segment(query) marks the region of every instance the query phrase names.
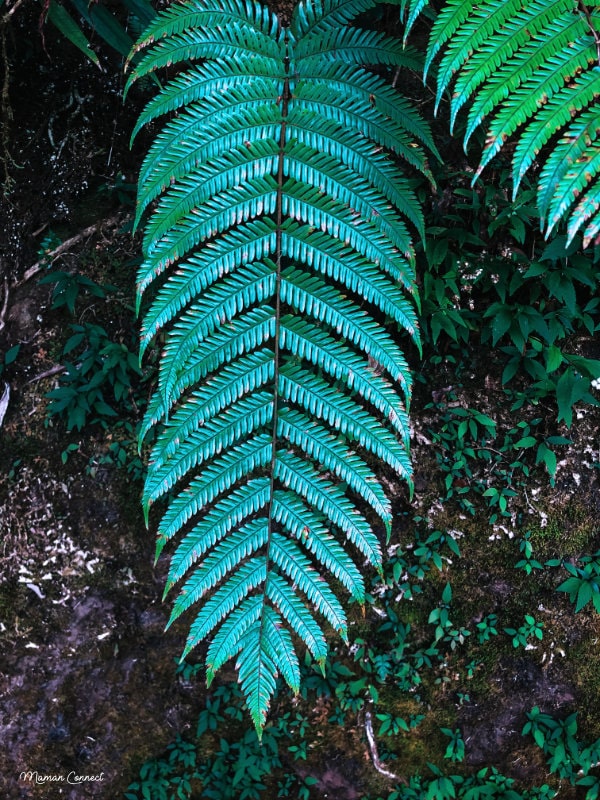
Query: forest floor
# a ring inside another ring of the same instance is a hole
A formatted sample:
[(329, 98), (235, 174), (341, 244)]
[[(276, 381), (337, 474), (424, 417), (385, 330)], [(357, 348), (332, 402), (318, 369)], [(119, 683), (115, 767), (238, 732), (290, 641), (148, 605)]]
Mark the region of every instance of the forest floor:
[[(144, 145), (143, 135), (131, 151), (127, 140), (144, 98), (134, 93), (124, 107), (120, 64), (104, 56), (102, 71), (47, 35), (45, 48), (35, 33), (10, 42), (10, 120), (6, 170), (10, 180), (0, 201), (0, 363), (0, 397), (5, 384), (11, 389), (0, 429), (0, 789), (3, 798), (119, 798), (147, 760), (160, 757), (179, 734), (192, 738), (207, 694), (201, 681), (175, 670), (185, 637), (184, 623), (163, 633), (169, 610), (161, 602), (165, 565), (153, 566), (154, 537), (145, 528), (140, 507), (142, 466), (133, 441), (153, 370), (136, 373), (136, 323), (133, 308), (135, 265), (141, 243), (132, 233), (132, 190)], [(380, 757), (399, 778), (427, 772), (429, 761), (447, 772), (464, 774), (492, 766), (524, 788), (556, 782), (539, 747), (520, 733), (534, 705), (560, 720), (577, 711), (579, 740), (590, 742), (600, 737), (600, 616), (586, 609), (576, 615), (568, 597), (555, 591), (567, 574), (562, 566), (515, 570), (527, 531), (537, 560), (562, 559), (570, 563), (600, 550), (600, 411), (590, 407), (579, 408), (571, 430), (552, 424), (555, 408), (541, 406), (521, 414), (527, 423), (540, 416), (545, 431), (570, 438), (571, 444), (561, 447), (554, 486), (543, 468), (530, 462), (530, 476), (511, 472), (509, 451), (488, 443), (488, 453), (501, 452), (498, 460), (472, 462), (472, 473), (455, 483), (452, 497), (446, 498), (443, 437), (456, 421), (455, 409), (474, 409), (496, 421), (496, 443), (520, 422), (499, 386), (498, 373), (487, 351), (468, 353), (459, 371), (448, 359), (418, 367), (413, 407), (415, 496), (386, 476), (394, 501), (395, 524), (390, 548), (414, 552), (415, 533), (448, 532), (462, 553), (443, 550), (443, 572), (429, 564), (422, 592), (395, 602), (402, 622), (412, 625), (417, 644), (431, 641), (430, 610), (441, 607), (445, 584), (451, 583), (453, 624), (470, 632), (447, 649), (424, 676), (419, 690), (402, 691), (392, 682), (381, 681), (378, 703), (392, 715), (424, 714), (422, 723), (409, 732), (380, 738), (378, 754), (366, 737), (368, 702), (347, 696), (343, 724), (329, 722), (335, 697), (278, 700), (274, 716), (300, 710), (312, 722), (307, 759), (286, 756), (288, 770), (317, 780), (310, 797), (385, 797), (395, 782), (377, 768)], [(120, 351), (95, 410), (81, 409), (86, 424), (68, 432), (63, 416), (51, 413), (49, 398), (87, 343), (100, 360), (102, 348), (115, 343)], [(377, 602), (365, 612), (355, 609), (353, 635), (382, 648)], [(515, 647), (502, 628), (522, 625), (525, 613), (544, 623), (543, 637)], [(64, 282), (63, 304), (53, 308), (53, 284), (39, 281), (51, 272), (83, 275), (94, 284)], [(448, 738), (439, 728), (460, 729), (466, 750), (462, 764), (443, 761)], [(506, 514), (490, 524), (493, 502), (474, 486), (508, 489)], [(477, 643), (477, 625), (490, 614), (497, 614), (499, 635), (484, 645)], [(37, 782), (28, 772), (43, 776), (88, 776), (84, 782)], [(358, 671), (354, 652), (336, 645), (337, 662)], [(561, 798), (577, 794), (563, 781)], [(277, 788), (267, 787), (265, 800), (277, 797)]]
[[(140, 509), (141, 478), (117, 467), (109, 445), (128, 439), (129, 454), (136, 452), (130, 433), (137, 420), (134, 402), (128, 405), (128, 430), (110, 429), (99, 423), (68, 433), (63, 420), (48, 418), (46, 393), (56, 387), (63, 368), (62, 350), (74, 326), (99, 325), (111, 341), (135, 351), (134, 280), (139, 241), (131, 233), (133, 194), (114, 187), (135, 182), (140, 153), (129, 149), (129, 136), (141, 99), (122, 105), (123, 72), (118, 59), (104, 55), (100, 70), (47, 30), (43, 49), (35, 6), (9, 41), (10, 76), (7, 169), (10, 180), (0, 201), (0, 355), (19, 345), (18, 357), (2, 376), (11, 390), (0, 434), (0, 722), (1, 737), (0, 794), (9, 800), (22, 797), (119, 797), (143, 761), (161, 751), (176, 732), (185, 730), (202, 700), (174, 673), (183, 638), (175, 632), (163, 636), (167, 613), (160, 603), (161, 581), (153, 566), (153, 540), (145, 530)], [(83, 290), (74, 315), (64, 308), (51, 309), (53, 286), (38, 282), (51, 271), (74, 272), (111, 287), (109, 303)], [(39, 785), (18, 776), (29, 769), (43, 775), (101, 775), (103, 779), (83, 785)]]

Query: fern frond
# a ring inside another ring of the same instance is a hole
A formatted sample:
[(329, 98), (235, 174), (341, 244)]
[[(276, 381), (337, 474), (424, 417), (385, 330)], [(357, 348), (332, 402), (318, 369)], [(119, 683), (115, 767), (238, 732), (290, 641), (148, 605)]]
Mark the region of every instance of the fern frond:
[(469, 15), (454, 31), (445, 53), (439, 64), (437, 75), (438, 90), (436, 98), (436, 109), (439, 105), (441, 95), (450, 82), (454, 74), (463, 64), (467, 46), (471, 53), (476, 53), (492, 34), (503, 27), (505, 23), (515, 12), (520, 6), (519, 0), (508, 0), (501, 3), (496, 2), (485, 4), (481, 7), (473, 6)]
[(163, 362), (159, 371), (159, 387), (168, 406), (176, 397), (173, 392), (177, 377), (181, 371), (181, 366), (194, 351), (199, 343), (205, 340), (225, 322), (229, 322), (242, 311), (256, 303), (272, 296), (275, 286), (275, 279), (267, 259), (265, 264), (252, 264), (236, 272), (226, 284), (217, 284), (205, 293), (202, 299), (192, 305), (183, 315), (179, 323), (175, 325), (165, 349), (167, 357)]
[[(277, 612), (265, 604), (265, 615), (261, 627), (261, 647), (272, 661), (276, 669), (275, 674), (280, 673), (295, 694), (299, 692), (300, 682), (300, 667), (290, 634), (284, 624), (283, 620)], [(260, 710), (260, 718), (263, 722), (266, 717), (270, 695), (267, 696), (264, 711)]]
[[(600, 205), (596, 200), (595, 202), (596, 209), (591, 222), (585, 227), (583, 238), (583, 246), (586, 247), (591, 243), (597, 240), (600, 233), (600, 213), (598, 213)], [(600, 185), (596, 181), (595, 191), (595, 195), (597, 198)], [(576, 229), (572, 234), (570, 230), (569, 232), (570, 239), (571, 241), (577, 230)]]
[(431, 32), (424, 68), (424, 78), (426, 78), (432, 63), (436, 56), (468, 18), (472, 10), (473, 3), (460, 0), (447, 0), (437, 17)]
[[(246, 484), (220, 499), (217, 503), (188, 534), (178, 547), (172, 557), (165, 592), (165, 597), (174, 584), (178, 582), (192, 565), (222, 538), (244, 520), (263, 508), (269, 503), (271, 490), (269, 477), (253, 478)], [(172, 613), (172, 619), (179, 617), (183, 609), (179, 610), (178, 600), (175, 604)], [(157, 557), (166, 542), (159, 537), (157, 548)], [(202, 574), (206, 571), (204, 558), (202, 568)], [(185, 603), (185, 590), (180, 602)]]
[[(243, 263), (258, 261), (273, 251), (276, 246), (276, 230), (270, 220), (256, 220), (240, 226), (218, 240), (208, 243), (201, 253), (190, 257), (177, 271), (160, 291), (144, 321), (144, 328), (152, 338), (182, 307), (225, 274), (230, 272)], [(137, 286), (138, 296), (138, 306), (142, 295), (153, 280), (164, 272), (164, 268), (157, 271), (153, 260), (151, 265), (145, 264), (139, 269)], [(142, 355), (149, 341), (145, 335), (141, 349)]]
[(243, 693), (248, 697), (252, 697), (254, 702), (250, 706), (250, 713), (257, 730), (261, 731), (265, 723), (270, 699), (275, 692), (276, 684), (275, 678), (279, 664), (270, 655), (270, 647), (266, 635), (266, 631), (262, 619), (253, 625), (245, 635), (242, 641), (236, 666)]
[[(428, 148), (429, 152), (438, 154), (429, 127), (410, 102), (403, 98), (388, 84), (381, 78), (356, 67), (351, 67), (344, 63), (340, 64), (336, 61), (316, 69), (314, 74), (305, 75), (303, 82), (325, 87), (332, 97), (347, 98), (355, 102), (360, 98), (364, 107), (374, 108), (387, 118), (392, 120)], [(415, 66), (422, 66), (419, 62)]]
[[(355, 291), (368, 293), (372, 303), (379, 295), (378, 289), (379, 277), (376, 282), (371, 280), (373, 264), (360, 253), (353, 252), (345, 243), (320, 232), (309, 226), (301, 226), (292, 223), (283, 227), (281, 244), (283, 252), (296, 262), (305, 261), (317, 270), (335, 280), (348, 284)], [(396, 256), (396, 261), (389, 258), (377, 266), (382, 267), (396, 283), (409, 289), (413, 275), (411, 260)], [(289, 282), (297, 288), (304, 287), (304, 291), (314, 294), (316, 301), (319, 297), (327, 301), (334, 298), (321, 281), (306, 278), (290, 270), (286, 273)], [(411, 313), (406, 307), (401, 316), (418, 343), (418, 336)], [(387, 314), (388, 297), (380, 297), (381, 303), (380, 309)], [(398, 311), (394, 311), (390, 316), (397, 317)], [(361, 242), (361, 238), (357, 236), (354, 241)], [(396, 292), (392, 290), (393, 295), (397, 296)]]
[(283, 575), (287, 575), (291, 582), (297, 586), (344, 640), (347, 640), (347, 622), (345, 613), (339, 601), (327, 582), (311, 564), (309, 560), (294, 542), (275, 531), (272, 535), (270, 551), (273, 563), (277, 565)]
[[(190, 579), (186, 582), (173, 606), (173, 614), (178, 616), (191, 606), (197, 602), (208, 592), (216, 587), (227, 575), (238, 567), (240, 562), (254, 554), (268, 543), (269, 529), (266, 520), (261, 518), (241, 527), (218, 544), (202, 562), (202, 568), (194, 571)], [(202, 550), (198, 555), (194, 554), (196, 560), (202, 555)]]
[(271, 38), (277, 35), (278, 25), (276, 17), (265, 7), (255, 4), (248, 5), (237, 0), (225, 0), (217, 7), (214, 3), (203, 0), (197, 0), (183, 4), (179, 3), (167, 8), (154, 18), (146, 29), (133, 49), (133, 53), (139, 52), (150, 45), (166, 37), (171, 37), (198, 27), (221, 25), (232, 22), (245, 25), (261, 31)]
[(250, 88), (255, 81), (272, 77), (273, 73), (273, 63), (268, 60), (252, 60), (235, 57), (227, 62), (208, 62), (201, 68), (193, 68), (179, 75), (165, 86), (162, 91), (151, 100), (140, 115), (131, 135), (132, 142), (142, 128), (166, 114), (199, 102), (216, 94), (220, 94), (230, 88), (243, 91)]
[(244, 92), (237, 92), (235, 115), (223, 100), (221, 109), (219, 100), (213, 99), (213, 105), (218, 107), (201, 115), (197, 113), (183, 114), (167, 127), (162, 135), (158, 137), (144, 161), (139, 179), (137, 219), (137, 224), (148, 205), (154, 200), (173, 182), (188, 175), (196, 166), (236, 149), (244, 147), (246, 142), (255, 139), (274, 139), (277, 135), (280, 118), (275, 103), (281, 89), (278, 82), (272, 81), (268, 102), (256, 109), (256, 104), (266, 99), (254, 84)]
[(362, 410), (360, 406), (342, 394), (338, 393), (327, 381), (287, 362), (280, 371), (279, 380), (279, 391), (286, 400), (301, 405), (309, 415), (322, 420), (387, 463), (406, 479), (410, 480), (411, 468), (405, 447), (378, 420)]
[(563, 88), (565, 69), (572, 70), (574, 74), (585, 68), (595, 56), (595, 48), (588, 46), (566, 58), (560, 56), (550, 59), (535, 80), (535, 89), (544, 94), (532, 96), (532, 80), (514, 93), (514, 100), (508, 113), (499, 113), (490, 126), (482, 159), (477, 171), (478, 175), (503, 146), (505, 136), (510, 136), (518, 127), (531, 120), (525, 129), (521, 132), (513, 160), (513, 176), (516, 192), (523, 177), (541, 149), (556, 131), (569, 122), (576, 113), (591, 103), (600, 92), (600, 77), (591, 71), (578, 75), (573, 84)]
[(296, 98), (306, 110), (315, 112), (325, 121), (332, 121), (338, 125), (353, 129), (359, 133), (402, 157), (407, 163), (424, 174), (429, 172), (424, 152), (414, 146), (414, 141), (408, 132), (400, 125), (387, 117), (363, 99), (362, 94), (355, 98), (334, 98), (327, 88), (311, 82), (298, 83), (296, 91)]
[[(311, 149), (298, 143), (290, 148), (283, 161), (284, 174), (298, 183), (307, 185), (319, 191), (325, 190), (329, 195), (337, 196), (344, 207), (352, 209), (378, 228), (379, 232), (388, 239), (402, 252), (411, 257), (411, 237), (406, 225), (391, 212), (387, 199), (378, 191), (366, 186), (354, 173), (323, 152), (314, 157)], [(308, 159), (309, 152), (313, 158)]]
[[(501, 107), (506, 98), (519, 89), (523, 82), (532, 78), (546, 63), (547, 53), (540, 47), (538, 39), (533, 39), (518, 51), (504, 64), (494, 56), (502, 48), (493, 40), (493, 49), (490, 54), (499, 65), (495, 73), (491, 75), (486, 84), (486, 90), (475, 94), (466, 125), (465, 146), (485, 118), (495, 109)], [(561, 43), (565, 46), (575, 38), (579, 28), (578, 21), (570, 15), (563, 15), (547, 23), (553, 31), (554, 40), (560, 48)], [(523, 19), (529, 36), (529, 24), (535, 24), (535, 17), (532, 21), (528, 15)], [(458, 108), (458, 101), (455, 101), (452, 108)], [(543, 93), (539, 100), (544, 103)]]
[(209, 238), (222, 228), (245, 222), (263, 213), (272, 213), (277, 199), (277, 188), (270, 175), (251, 180), (242, 189), (233, 189), (214, 195), (209, 202), (203, 203), (203, 212), (194, 211), (189, 217), (186, 223), (176, 225), (153, 246), (147, 248), (149, 266), (153, 265), (156, 273), (162, 272), (166, 266), (185, 255), (198, 244)]
[[(265, 557), (258, 556), (253, 559), (239, 566), (235, 574), (224, 584), (214, 594), (202, 607), (191, 626), (182, 657), (183, 658), (201, 641), (207, 638), (208, 634), (244, 600), (258, 586), (264, 583), (267, 577), (267, 565)], [(176, 617), (172, 614), (168, 624), (172, 624)]]
[[(225, 362), (250, 351), (272, 338), (276, 327), (276, 317), (274, 309), (267, 306), (261, 306), (234, 319), (225, 333), (220, 330), (216, 331), (197, 347), (180, 369), (173, 387), (173, 397), (178, 397), (185, 390), (219, 368)], [(166, 408), (160, 395), (157, 395), (157, 402)]]
[[(291, 180), (286, 182), (281, 193), (282, 209), (293, 219), (307, 224), (310, 229), (320, 229), (365, 257), (366, 260), (387, 272), (398, 274), (397, 269), (398, 252), (393, 243), (379, 233), (376, 226), (370, 220), (358, 219), (352, 210), (323, 197), (319, 191), (311, 186), (302, 186)], [(406, 263), (406, 272), (410, 274), (411, 268)]]
[[(426, 67), (442, 52), (438, 74), (437, 104), (453, 83), (451, 103), (451, 124), (453, 128), (461, 108), (469, 106), (464, 145), (484, 122), (487, 126), (485, 146), (475, 178), (502, 149), (509, 138), (517, 138), (512, 168), (515, 196), (524, 176), (535, 161), (542, 165), (538, 186), (539, 209), (547, 237), (561, 219), (567, 219), (569, 241), (592, 214), (596, 203), (600, 203), (593, 176), (587, 165), (595, 163), (600, 148), (595, 135), (578, 139), (578, 130), (586, 130), (591, 108), (600, 94), (599, 60), (600, 6), (597, 2), (579, 5), (569, 0), (502, 0), (485, 0), (479, 3), (450, 0), (442, 9), (431, 31)], [(590, 197), (577, 200), (582, 192)], [(573, 148), (572, 138), (579, 142)]]
[(381, 562), (381, 551), (377, 540), (370, 526), (339, 487), (323, 478), (310, 464), (304, 462), (292, 453), (279, 451), (275, 460), (274, 477), (278, 479), (287, 487), (305, 500), (309, 506), (316, 508), (345, 533), (349, 540), (377, 567)]
[(335, 339), (310, 323), (284, 317), (281, 326), (281, 346), (302, 358), (311, 361), (315, 366), (319, 366), (337, 381), (341, 381), (378, 409), (408, 445), (408, 419), (403, 410), (397, 407), (397, 395), (390, 384), (370, 367), (369, 363), (338, 343)]
[(223, 154), (219, 160), (192, 172), (189, 177), (182, 179), (163, 195), (150, 220), (146, 227), (144, 246), (151, 252), (150, 244), (154, 241), (159, 242), (165, 234), (194, 209), (199, 207), (212, 197), (233, 189), (255, 179), (263, 179), (273, 172), (279, 148), (278, 143), (269, 139), (254, 143), (251, 151), (246, 148), (242, 151), (234, 150)]
[(187, 0), (170, 6), (147, 31), (135, 51), (141, 55), (128, 84), (170, 63), (180, 71), (145, 108), (134, 131), (169, 114), (141, 166), (137, 218), (150, 211), (143, 242), (144, 260), (137, 277), (138, 299), (150, 288), (156, 289), (142, 324), (142, 353), (158, 335), (164, 338), (157, 388), (148, 405), (140, 437), (156, 425), (163, 427), (152, 448), (142, 501), (146, 512), (165, 494), (170, 497), (158, 525), (157, 556), (175, 539), (165, 592), (181, 582), (169, 623), (196, 608), (184, 654), (208, 637), (207, 680), (230, 659), (235, 659), (252, 717), (260, 733), (278, 673), (297, 692), (300, 670), (294, 637), (299, 637), (322, 666), (327, 654), (324, 620), (347, 639), (347, 623), (339, 590), (365, 601), (360, 558), (381, 570), (381, 534), (391, 532), (391, 503), (370, 462), (385, 462), (410, 484), (408, 404), (411, 390), (409, 367), (397, 340), (404, 333), (418, 346), (413, 230), (423, 234), (423, 214), (406, 169), (429, 174), (424, 147), (436, 155), (429, 128), (412, 106), (365, 64), (414, 70), (420, 64), (416, 53), (388, 37), (350, 24), (378, 0), (309, 0), (298, 5), (288, 30), (252, 0)]
[[(478, 108), (479, 97), (473, 97), (480, 86), (487, 82), (488, 86), (495, 85), (505, 98), (522, 80), (527, 78), (544, 63), (544, 54), (532, 39), (537, 32), (554, 23), (556, 48), (569, 41), (571, 33), (569, 24), (555, 24), (564, 6), (563, 0), (556, 0), (550, 3), (539, 0), (530, 14), (517, 13), (504, 22), (502, 39), (498, 42), (494, 39), (482, 42), (477, 50), (469, 56), (469, 69), (457, 73), (451, 111), (451, 130), (454, 130), (457, 114), (469, 98), (473, 98), (473, 107), (470, 118), (471, 122), (465, 136), (467, 143), (476, 125), (487, 115), (486, 106)], [(445, 83), (438, 79), (438, 102), (453, 76), (449, 74)], [(518, 71), (509, 67), (508, 62), (518, 66)], [(484, 94), (480, 100), (484, 102), (489, 98)]]
[(422, 211), (413, 191), (403, 175), (392, 162), (368, 146), (363, 138), (357, 132), (341, 128), (332, 122), (305, 111), (297, 112), (292, 107), (286, 129), (290, 141), (296, 140), (311, 147), (315, 153), (326, 153), (361, 176), (391, 202), (398, 212), (406, 216), (422, 236), (424, 232)]
[(217, 632), (209, 647), (206, 658), (207, 678), (207, 685), (211, 684), (217, 671), (231, 658), (232, 653), (237, 654), (241, 646), (240, 641), (244, 635), (253, 624), (259, 621), (263, 610), (263, 598), (256, 595), (247, 598), (231, 613)]
[(388, 371), (391, 377), (403, 386), (406, 396), (410, 393), (410, 376), (407, 363), (400, 349), (391, 336), (364, 311), (348, 300), (339, 291), (328, 287), (320, 279), (290, 268), (286, 275), (289, 280), (282, 281), (281, 288), (284, 300), (303, 314), (309, 314), (318, 320), (324, 321), (332, 328), (355, 345)]
[(570, 242), (584, 224), (588, 223), (584, 231), (583, 238), (584, 246), (588, 244), (595, 239), (598, 233), (600, 217), (600, 182), (597, 177), (590, 183), (589, 190), (579, 201), (573, 211), (568, 231), (568, 241)]
[(413, 60), (408, 57), (401, 42), (376, 31), (363, 31), (350, 28), (344, 29), (330, 29), (315, 37), (299, 39), (296, 49), (296, 58), (304, 73), (307, 67), (309, 72), (315, 68), (315, 61), (319, 60), (325, 68), (329, 61), (360, 65), (380, 63), (391, 66), (405, 66), (409, 63), (413, 64)]
[[(169, 30), (170, 26), (164, 26), (163, 32), (145, 36), (136, 51), (152, 43), (152, 50), (143, 56), (131, 73), (126, 86), (126, 92), (135, 81), (159, 69), (175, 63), (221, 57), (228, 61), (246, 57), (259, 56), (264, 60), (270, 59), (273, 65), (278, 64), (280, 53), (276, 39), (243, 19), (233, 19), (225, 26), (216, 23), (220, 13), (214, 8), (209, 14), (191, 15), (186, 23), (181, 22), (182, 28), (180, 34)], [(161, 36), (161, 40), (154, 42), (155, 36)], [(234, 1), (233, 5), (241, 6)], [(196, 23), (190, 22), (195, 18)], [(188, 23), (193, 27), (187, 28)]]
[(152, 451), (152, 459), (155, 469), (166, 461), (178, 449), (180, 441), (208, 422), (245, 395), (269, 383), (274, 377), (273, 353), (266, 349), (257, 353), (253, 353), (231, 362), (203, 385), (201, 389), (193, 393), (180, 404), (171, 419), (172, 425), (162, 431)]
[[(203, 344), (199, 345), (182, 367), (173, 386), (173, 397), (180, 397), (189, 386), (196, 384), (224, 363), (252, 350), (259, 344), (263, 344), (274, 335), (275, 323), (275, 311), (267, 307), (260, 307), (232, 321), (227, 334), (218, 331), (208, 337)], [(140, 430), (140, 444), (151, 428), (167, 418), (169, 408), (161, 394), (155, 393), (149, 401)]]

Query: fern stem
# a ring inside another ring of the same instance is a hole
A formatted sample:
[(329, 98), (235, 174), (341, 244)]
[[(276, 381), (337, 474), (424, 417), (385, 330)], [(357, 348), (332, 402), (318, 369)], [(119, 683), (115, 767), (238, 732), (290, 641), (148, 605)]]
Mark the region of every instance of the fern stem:
[(289, 73), (290, 62), (289, 53), (289, 41), (286, 33), (284, 40), (286, 51), (284, 60), (285, 74), (283, 92), (280, 99), (282, 120), (281, 125), (279, 144), (277, 179), (276, 221), (276, 247), (275, 330), (274, 353), (274, 408), (272, 434), (271, 478), (271, 499), (269, 505), (269, 542), (271, 533), (272, 517), (272, 510), (275, 476), (275, 463), (277, 456), (277, 436), (279, 403), (280, 399), (279, 394), (280, 350), (281, 308), (282, 244), (282, 233), (284, 220), (282, 190), (284, 179), (285, 147), (286, 141), (286, 128), (290, 96)]
[(591, 12), (586, 3), (582, 0), (578, 0), (578, 9), (585, 17), (587, 25), (595, 43), (597, 54), (597, 61), (600, 66), (600, 34), (597, 32), (592, 20)]
[[(271, 464), (270, 469), (270, 497), (268, 507), (268, 532), (266, 546), (266, 583), (268, 582), (272, 560), (270, 553), (273, 534), (275, 481), (278, 443), (278, 421), (280, 405), (279, 380), (281, 352), (280, 344), (281, 332), (281, 280), (283, 264), (282, 241), (284, 219), (282, 189), (284, 181), (284, 173), (287, 119), (290, 99), (290, 88), (289, 73), (290, 69), (289, 40), (286, 30), (284, 33), (285, 56), (284, 61), (285, 76), (281, 100), (281, 128), (280, 132), (277, 175), (276, 223), (276, 251), (275, 316), (273, 394), (274, 392)], [(264, 609), (260, 617), (260, 635), (262, 639), (265, 620)], [(266, 603), (267, 592), (263, 592), (263, 607)]]

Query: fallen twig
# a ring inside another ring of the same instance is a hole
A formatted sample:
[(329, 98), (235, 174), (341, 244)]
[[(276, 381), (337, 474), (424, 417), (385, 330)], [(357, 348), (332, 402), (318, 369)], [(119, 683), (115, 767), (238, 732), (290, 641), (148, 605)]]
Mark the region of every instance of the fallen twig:
[(110, 226), (126, 220), (130, 214), (123, 216), (122, 212), (111, 217), (97, 222), (81, 231), (63, 242), (55, 248), (44, 255), (44, 258), (40, 260), (27, 269), (23, 276), (20, 280), (13, 284), (14, 288), (22, 285), (31, 279), (43, 269), (47, 261), (55, 258), (61, 255), (83, 239), (92, 235), (105, 226)]
[(11, 17), (26, 0), (17, 0), (12, 6), (8, 8), (7, 12), (4, 14), (0, 20), (0, 25), (6, 25)]
[(27, 381), (27, 384), (29, 384), (40, 381), (44, 379), (60, 373), (65, 370), (65, 365), (55, 365)]
[(8, 383), (5, 383), (4, 390), (0, 399), (0, 426), (2, 425), (5, 414), (7, 410), (10, 397), (10, 387)]
[(0, 332), (5, 326), (5, 318), (8, 306), (9, 291), (9, 287), (7, 278), (5, 276), (4, 281), (4, 293), (2, 307), (0, 310)]
[(585, 18), (589, 31), (593, 38), (595, 43), (597, 54), (597, 61), (600, 65), (600, 36), (594, 24), (590, 10), (586, 3), (579, 0), (578, 5), (580, 11)]
[(369, 746), (369, 749), (374, 767), (381, 774), (398, 783), (401, 783), (407, 786), (407, 782), (403, 777), (399, 776), (383, 767), (379, 759), (376, 739), (374, 733), (371, 713), (368, 709), (365, 713), (365, 729)]

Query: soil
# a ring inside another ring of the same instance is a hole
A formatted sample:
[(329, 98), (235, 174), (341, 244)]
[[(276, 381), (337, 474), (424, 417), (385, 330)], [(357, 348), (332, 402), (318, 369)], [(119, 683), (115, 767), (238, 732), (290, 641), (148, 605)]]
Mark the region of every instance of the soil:
[[(131, 233), (131, 195), (114, 187), (133, 184), (146, 143), (142, 134), (132, 151), (127, 140), (145, 97), (135, 91), (124, 106), (122, 67), (114, 56), (100, 49), (101, 70), (45, 29), (44, 43), (37, 32), (37, 9), (26, 6), (11, 25), (8, 44), (10, 117), (3, 120), (10, 134), (6, 171), (10, 179), (0, 200), (0, 355), (20, 343), (19, 355), (0, 378), (10, 385), (8, 407), (0, 428), (0, 688), (0, 795), (8, 800), (20, 798), (119, 798), (147, 759), (157, 757), (177, 735), (193, 729), (205, 699), (202, 687), (175, 675), (175, 661), (184, 646), (184, 624), (163, 632), (169, 612), (160, 602), (164, 583), (164, 565), (153, 566), (153, 537), (145, 530), (139, 504), (141, 481), (105, 456), (124, 433), (97, 425), (69, 433), (57, 418), (48, 423), (46, 394), (57, 386), (61, 351), (73, 323), (96, 322), (134, 350), (135, 324), (131, 307), (139, 239)], [(540, 470), (504, 528), (479, 524), (439, 502), (441, 477), (431, 442), (431, 427), (440, 423), (430, 401), (444, 395), (453, 377), (441, 368), (414, 402), (416, 494), (411, 511), (462, 535), (463, 579), (470, 578), (474, 614), (478, 596), (493, 600), (495, 610), (509, 609), (515, 588), (509, 573), (497, 574), (493, 552), (486, 572), (480, 557), (468, 559), (468, 536), (508, 545), (518, 529), (517, 514), (542, 531), (549, 521), (563, 527), (565, 537), (585, 534), (588, 551), (600, 548), (598, 475), (600, 416), (594, 408), (583, 411), (571, 432), (573, 443), (560, 463), (554, 488)], [(491, 764), (527, 785), (545, 782), (547, 768), (519, 736), (527, 711), (535, 704), (559, 716), (580, 708), (590, 734), (600, 713), (600, 698), (591, 667), (584, 677), (558, 649), (597, 655), (588, 643), (600, 634), (597, 623), (579, 624), (567, 617), (552, 623), (557, 639), (535, 651), (503, 655), (490, 668), (470, 702), (454, 711), (467, 745), (467, 765), (477, 768)], [(359, 797), (372, 785), (387, 786), (375, 770), (358, 723), (346, 744), (331, 739), (309, 769), (318, 779), (316, 796)], [(49, 266), (40, 261), (40, 247), (48, 234), (73, 243), (51, 260), (53, 269), (84, 270), (94, 281), (116, 284), (110, 305), (91, 295), (73, 318), (64, 308), (52, 309), (51, 286), (37, 283)], [(494, 406), (494, 380), (483, 355), (461, 386), (460, 402), (485, 412)], [(39, 785), (20, 776), (28, 771), (50, 776), (85, 775), (86, 783)], [(398, 520), (409, 508), (406, 489), (391, 483)], [(399, 522), (396, 538), (406, 533)]]
[[(39, 9), (37, 5), (16, 14), (8, 32), (10, 118), (2, 120), (10, 132), (6, 168), (10, 179), (0, 199), (0, 354), (20, 343), (19, 357), (5, 375), (11, 392), (0, 434), (0, 724), (3, 745), (0, 760), (0, 795), (5, 798), (120, 797), (144, 761), (160, 752), (177, 731), (187, 730), (203, 699), (175, 674), (175, 660), (183, 646), (182, 632), (163, 633), (168, 614), (160, 604), (162, 576), (154, 570), (152, 537), (147, 534), (139, 511), (140, 481), (128, 479), (111, 463), (90, 469), (94, 454), (105, 454), (113, 434), (96, 428), (88, 438), (67, 433), (63, 423), (45, 424), (46, 392), (56, 387), (58, 358), (70, 325), (88, 321), (105, 325), (113, 338), (129, 341), (135, 325), (131, 309), (135, 268), (129, 261), (139, 252), (139, 241), (130, 233), (132, 195), (119, 195), (112, 187), (135, 182), (141, 149), (129, 149), (129, 135), (144, 98), (134, 93), (125, 107), (122, 100), (123, 70), (118, 58), (100, 48), (101, 70), (46, 28), (43, 41), (37, 30)], [(100, 281), (119, 283), (110, 314), (92, 297), (76, 318), (51, 307), (52, 285), (40, 285), (37, 280), (50, 269), (83, 272)], [(30, 769), (42, 775), (101, 775), (95, 783), (40, 785), (18, 778)], [(60, 255), (40, 265), (40, 249), (50, 233), (56, 242), (74, 240)], [(81, 449), (65, 464), (61, 455), (69, 442)]]

